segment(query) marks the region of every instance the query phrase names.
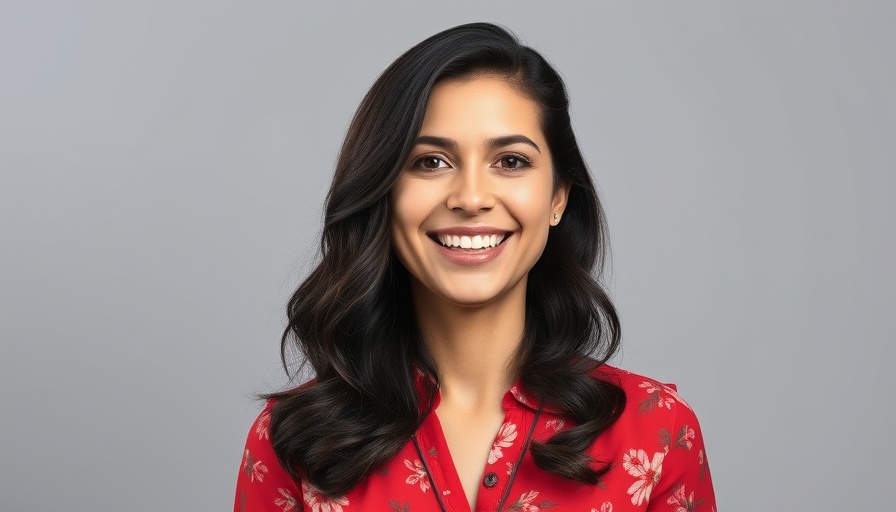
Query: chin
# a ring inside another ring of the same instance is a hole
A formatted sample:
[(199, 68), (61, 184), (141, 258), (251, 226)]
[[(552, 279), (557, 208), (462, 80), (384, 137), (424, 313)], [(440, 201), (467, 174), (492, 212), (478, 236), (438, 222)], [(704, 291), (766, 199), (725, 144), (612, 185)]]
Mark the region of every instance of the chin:
[(498, 301), (507, 296), (509, 290), (501, 289), (468, 289), (460, 291), (447, 291), (441, 295), (444, 300), (459, 306), (474, 308), (484, 306)]

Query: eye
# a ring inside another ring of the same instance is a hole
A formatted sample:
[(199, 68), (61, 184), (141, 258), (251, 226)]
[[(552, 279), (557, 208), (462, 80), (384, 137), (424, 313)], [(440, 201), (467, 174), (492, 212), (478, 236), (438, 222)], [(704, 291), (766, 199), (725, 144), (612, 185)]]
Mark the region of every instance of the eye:
[(503, 168), (512, 169), (518, 169), (532, 166), (531, 163), (528, 159), (519, 155), (507, 155), (499, 158), (499, 167)]
[(442, 159), (436, 156), (431, 155), (427, 155), (422, 157), (418, 159), (412, 164), (412, 168), (417, 169), (432, 170), (441, 168), (445, 168), (449, 167), (446, 162)]

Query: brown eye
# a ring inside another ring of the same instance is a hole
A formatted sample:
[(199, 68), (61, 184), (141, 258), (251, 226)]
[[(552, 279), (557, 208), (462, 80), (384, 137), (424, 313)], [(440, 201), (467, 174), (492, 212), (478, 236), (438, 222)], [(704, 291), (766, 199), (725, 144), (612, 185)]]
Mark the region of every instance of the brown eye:
[(519, 156), (513, 155), (509, 155), (501, 158), (500, 161), (500, 167), (514, 169), (522, 168), (531, 165), (528, 160)]
[(446, 163), (441, 158), (434, 156), (424, 156), (416, 161), (414, 165), (415, 168), (432, 169), (436, 169), (448, 167)]

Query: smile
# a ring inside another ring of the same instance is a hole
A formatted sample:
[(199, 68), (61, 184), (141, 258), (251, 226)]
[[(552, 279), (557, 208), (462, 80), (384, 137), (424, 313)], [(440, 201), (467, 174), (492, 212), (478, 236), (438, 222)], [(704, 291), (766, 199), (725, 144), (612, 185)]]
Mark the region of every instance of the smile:
[(485, 249), (497, 247), (506, 237), (506, 233), (499, 233), (501, 234), (467, 235), (437, 234), (437, 241), (444, 247), (455, 249), (455, 248), (466, 249)]

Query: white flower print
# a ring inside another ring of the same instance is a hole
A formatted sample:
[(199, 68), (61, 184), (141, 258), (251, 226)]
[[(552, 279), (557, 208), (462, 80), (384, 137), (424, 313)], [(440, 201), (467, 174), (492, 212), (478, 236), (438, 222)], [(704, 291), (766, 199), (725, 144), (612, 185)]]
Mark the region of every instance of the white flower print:
[(539, 503), (532, 503), (539, 494), (539, 491), (531, 490), (530, 491), (521, 495), (514, 503), (509, 506), (507, 510), (526, 512), (540, 512), (545, 509), (549, 509), (555, 507), (557, 504), (546, 500)]
[(690, 450), (693, 445), (692, 441), (695, 437), (695, 431), (687, 425), (683, 425), (678, 432), (677, 437), (676, 446)]
[(623, 467), (627, 472), (638, 479), (628, 488), (627, 492), (632, 495), (631, 500), (632, 504), (637, 505), (641, 505), (645, 500), (649, 502), (650, 494), (653, 488), (659, 481), (662, 469), (662, 463), (665, 456), (665, 452), (659, 452), (655, 453), (652, 460), (649, 459), (645, 451), (640, 449), (638, 450), (631, 449), (623, 458)]
[(520, 510), (527, 512), (538, 512), (538, 507), (531, 503), (537, 496), (540, 492), (532, 490), (525, 494), (521, 496), (519, 501), (520, 505)]
[(259, 460), (255, 460), (248, 449), (245, 449), (244, 458), (243, 471), (249, 478), (251, 482), (256, 482), (254, 481), (262, 482), (264, 475), (268, 472), (268, 468)]
[(669, 386), (665, 385), (661, 385), (664, 392), (670, 395), (676, 401), (682, 405), (690, 409), (689, 404), (680, 396), (676, 390)]
[(310, 507), (312, 512), (343, 512), (343, 506), (349, 505), (348, 498), (342, 497), (332, 499), (328, 498), (315, 487), (303, 479), (302, 484), (303, 499), (306, 505)]
[(418, 484), (422, 492), (426, 492), (430, 487), (428, 475), (425, 468), (420, 460), (414, 460), (413, 464), (410, 460), (406, 459), (404, 461), (405, 466), (413, 472), (406, 479), (406, 483), (410, 485)]
[(612, 512), (613, 510), (612, 502), (606, 501), (604, 502), (603, 502), (599, 511), (595, 508), (591, 508), (591, 512)]
[(255, 431), (258, 435), (258, 440), (265, 439), (269, 439), (269, 428), (271, 417), (271, 410), (266, 410), (262, 412), (257, 421)]
[(297, 500), (291, 494), (287, 489), (282, 488), (278, 488), (278, 490), (283, 497), (275, 499), (275, 504), (278, 506), (283, 507), (282, 512), (290, 512), (295, 509), (297, 504)]
[(671, 396), (663, 396), (662, 393), (669, 389), (656, 383), (649, 381), (644, 381), (639, 386), (645, 390), (649, 396), (648, 398), (641, 402), (640, 408), (642, 412), (652, 409), (655, 406), (661, 408), (666, 408), (671, 410), (671, 406), (675, 403), (675, 399)]
[(678, 486), (672, 496), (668, 497), (667, 504), (676, 505), (673, 512), (693, 512), (699, 503), (695, 502), (694, 496), (694, 492), (691, 492), (689, 496), (686, 493), (684, 483), (683, 485)]
[(512, 446), (513, 442), (517, 437), (516, 425), (506, 421), (501, 427), (488, 457), (488, 464), (493, 464), (503, 457), (502, 448), (506, 448)]
[(563, 419), (553, 419), (546, 422), (545, 427), (551, 429), (555, 432), (558, 432), (563, 429), (565, 423)]

